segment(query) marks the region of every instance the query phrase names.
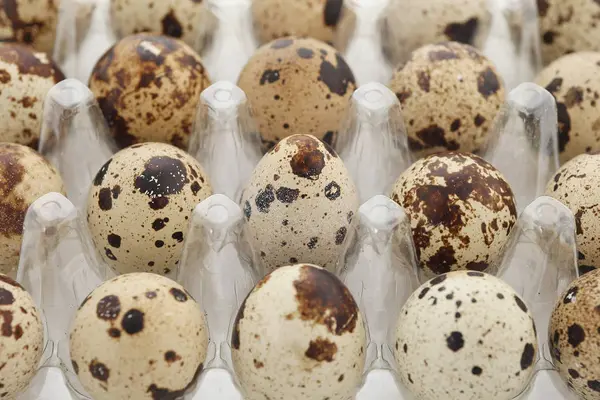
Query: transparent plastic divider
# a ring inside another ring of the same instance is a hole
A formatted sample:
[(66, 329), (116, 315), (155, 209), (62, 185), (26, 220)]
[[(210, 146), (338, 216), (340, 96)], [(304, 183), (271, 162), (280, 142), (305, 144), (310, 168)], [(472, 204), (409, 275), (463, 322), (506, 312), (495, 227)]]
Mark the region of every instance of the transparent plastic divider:
[(521, 211), (539, 196), (543, 194), (547, 183), (559, 167), (558, 150), (557, 115), (556, 104), (553, 96), (543, 88), (533, 83), (523, 83), (511, 91), (506, 102), (497, 117), (484, 152), (483, 157), (500, 171), (508, 181), (515, 195), (517, 203), (517, 209)]
[(245, 94), (240, 88), (233, 84), (225, 81), (220, 81), (205, 89), (201, 94), (188, 152), (196, 158), (204, 168), (210, 179), (214, 192), (223, 194), (236, 201), (240, 200), (242, 191), (256, 166), (262, 157), (261, 148), (261, 140)]
[(57, 168), (63, 179), (69, 199), (81, 210), (85, 208), (89, 188), (95, 175), (116, 150), (116, 146), (112, 138), (109, 134), (107, 124), (92, 92), (80, 81), (73, 79), (67, 79), (57, 84), (51, 88), (45, 99), (43, 121), (39, 147), (40, 153)]
[(369, 83), (357, 89), (350, 100), (350, 107), (340, 132), (333, 146), (344, 162), (358, 188), (360, 201), (364, 202), (376, 195), (389, 193), (391, 187), (400, 174), (412, 164), (413, 158), (408, 146), (408, 141), (400, 104), (394, 93), (380, 83)]

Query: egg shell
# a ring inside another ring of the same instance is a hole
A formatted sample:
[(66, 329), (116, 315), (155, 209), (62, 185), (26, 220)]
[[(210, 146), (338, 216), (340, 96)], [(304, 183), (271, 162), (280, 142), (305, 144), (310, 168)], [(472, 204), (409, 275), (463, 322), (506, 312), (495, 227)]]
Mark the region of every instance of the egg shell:
[(111, 12), (113, 26), (121, 37), (144, 32), (148, 32), (181, 39), (189, 45), (200, 51), (196, 46), (200, 44), (198, 39), (207, 39), (210, 30), (214, 28), (214, 17), (202, 0), (175, 0), (167, 1), (145, 0), (110, 0)]
[(579, 268), (582, 273), (600, 267), (600, 249), (598, 242), (600, 235), (600, 227), (598, 223), (600, 198), (600, 154), (583, 154), (574, 158), (562, 166), (548, 183), (546, 189), (546, 194), (558, 200), (568, 207), (575, 216), (576, 228), (576, 238), (578, 253), (578, 260)]
[(391, 198), (405, 209), (411, 220), (412, 233), (419, 262), (425, 276), (432, 277), (439, 274), (462, 269), (484, 271), (501, 254), (511, 229), (516, 221), (517, 215), (513, 193), (509, 185), (499, 171), (478, 156), (464, 153), (450, 152), (430, 156), (416, 162), (397, 179), (392, 191)]
[(87, 207), (87, 219), (94, 243), (104, 261), (118, 273), (139, 272), (150, 272), (168, 274), (176, 268), (188, 229), (190, 216), (196, 205), (212, 194), (212, 188), (201, 166), (193, 157), (179, 149), (166, 144), (154, 143), (145, 143), (132, 146), (117, 153), (102, 167), (96, 176), (90, 189)]
[(501, 280), (485, 273), (473, 271), (458, 271), (441, 275), (426, 283), (413, 293), (401, 310), (395, 332), (394, 356), (398, 364), (398, 373), (401, 380), (418, 400), (443, 399), (482, 399), (511, 400), (523, 390), (532, 376), (538, 353), (537, 335), (534, 320), (525, 303), (510, 286)]
[(597, 102), (600, 102), (600, 82), (596, 77), (600, 70), (600, 53), (592, 52), (582, 52), (566, 55), (556, 60), (539, 73), (535, 80), (537, 84), (547, 89), (556, 98), (559, 128), (558, 144), (561, 162), (563, 163), (584, 152), (588, 153), (600, 150), (600, 110), (597, 106)]
[(352, 235), (352, 220), (358, 209), (359, 204), (357, 190), (343, 162), (329, 146), (310, 135), (294, 135), (283, 140), (261, 159), (241, 197), (249, 240), (256, 252), (260, 254), (260, 260), (267, 273), (281, 266), (299, 262), (314, 263), (333, 271), (342, 252), (347, 238)]
[(95, 65), (89, 83), (90, 88), (96, 97), (112, 134), (121, 148), (140, 142), (152, 141), (169, 143), (186, 150), (200, 93), (210, 85), (205, 69), (199, 56), (184, 42), (169, 37), (140, 34), (123, 38), (107, 51)]
[(5, 41), (14, 41), (30, 45), (37, 50), (51, 54), (55, 44), (60, 2), (59, 0), (6, 0), (1, 3), (0, 8), (0, 40)]
[(426, 45), (413, 52), (410, 60), (394, 72), (390, 87), (396, 94), (402, 106), (410, 147), (419, 157), (445, 150), (471, 152), (476, 152), (485, 144), (491, 124), (504, 101), (505, 92), (502, 81), (493, 64), (474, 47), (454, 42), (449, 42), (440, 44)]
[(6, 143), (0, 143), (0, 255), (0, 273), (7, 274), (14, 279), (19, 261), (23, 231), (23, 225), (26, 213), (30, 205), (40, 197), (51, 192), (57, 192), (64, 195), (65, 191), (62, 180), (55, 168), (36, 152), (28, 147), (16, 144)]
[(45, 53), (35, 52), (30, 48), (22, 45), (11, 43), (0, 43), (0, 106), (0, 116), (3, 122), (3, 128), (0, 134), (0, 141), (18, 143), (37, 148), (42, 124), (43, 110), (43, 102), (49, 90), (57, 83), (65, 78), (57, 66)]
[(313, 265), (296, 265), (282, 267), (264, 278), (249, 295), (238, 312), (233, 329), (232, 340), (232, 355), (234, 368), (246, 400), (323, 400), (347, 400), (353, 397), (361, 382), (365, 362), (366, 334), (362, 316), (350, 292), (336, 276), (321, 268)]
[(427, 44), (449, 41), (453, 41), (473, 45), (479, 48), (483, 43), (487, 34), (491, 20), (486, 0), (391, 0), (384, 13), (382, 27), (384, 43), (384, 50), (394, 65), (408, 61), (411, 52)]
[(5, 275), (0, 274), (0, 315), (3, 321), (2, 326), (2, 334), (0, 338), (0, 381), (2, 385), (0, 389), (0, 399), (12, 400), (26, 388), (37, 371), (44, 347), (44, 328), (37, 308), (32, 298), (19, 283)]
[(600, 34), (600, 4), (594, 0), (537, 0), (541, 43), (541, 51), (544, 64), (548, 64), (562, 56), (572, 52), (587, 51), (600, 51), (600, 44), (597, 39)]
[(70, 333), (70, 353), (73, 367), (81, 383), (95, 400), (148, 400), (181, 398), (186, 390), (194, 383), (201, 372), (207, 352), (208, 334), (204, 313), (199, 305), (183, 287), (167, 278), (153, 274), (136, 273), (118, 276), (102, 284), (85, 299), (75, 316)]
[(564, 381), (584, 400), (591, 400), (600, 399), (600, 365), (597, 361), (600, 357), (600, 318), (599, 308), (600, 302), (600, 270), (596, 270), (584, 275), (570, 284), (569, 288), (565, 291), (557, 302), (552, 313), (549, 328), (549, 339), (550, 351), (554, 365), (558, 370)]
[(335, 31), (338, 23), (342, 17), (343, 7), (343, 0), (299, 0), (295, 1), (283, 0), (253, 0), (252, 5), (252, 12), (256, 34), (260, 42), (265, 43), (275, 39), (289, 36), (310, 37), (329, 43), (333, 42)]
[(354, 75), (340, 53), (330, 46), (315, 39), (288, 37), (273, 41), (260, 47), (248, 62), (240, 74), (238, 86), (244, 90), (255, 113), (255, 118), (266, 150), (272, 147), (280, 140), (294, 134), (310, 134), (331, 144), (338, 132), (339, 126), (347, 110), (350, 98), (356, 88)]

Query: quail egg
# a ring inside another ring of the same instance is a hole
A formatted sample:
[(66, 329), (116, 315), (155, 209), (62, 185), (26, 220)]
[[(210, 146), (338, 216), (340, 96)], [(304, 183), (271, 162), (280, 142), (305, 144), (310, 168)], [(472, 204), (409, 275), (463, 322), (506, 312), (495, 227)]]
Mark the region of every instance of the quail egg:
[(208, 344), (208, 332), (204, 313), (200, 306), (183, 287), (167, 278), (150, 273), (134, 273), (119, 276), (100, 285), (85, 299), (76, 314), (70, 332), (70, 354), (73, 368), (83, 386), (95, 400), (160, 399), (181, 399), (188, 388), (192, 386), (202, 371)]
[(596, 270), (581, 277), (573, 282), (557, 302), (552, 313), (549, 329), (550, 352), (555, 366), (562, 377), (575, 392), (584, 400), (595, 400), (600, 399), (600, 366), (597, 361), (600, 356), (600, 315), (599, 311), (600, 299), (600, 270)]
[(585, 152), (589, 153), (600, 149), (600, 111), (597, 107), (597, 102), (600, 102), (600, 84), (595, 77), (600, 69), (600, 53), (590, 52), (581, 52), (567, 55), (560, 58), (549, 65), (537, 76), (536, 83), (546, 88), (556, 98), (559, 128), (558, 144), (561, 162), (565, 162), (576, 156)]
[(118, 144), (123, 148), (138, 142), (166, 142), (186, 150), (195, 116), (199, 95), (210, 83), (200, 58), (187, 44), (169, 37), (140, 34), (126, 37), (118, 42), (103, 55), (93, 69), (89, 84), (91, 90), (97, 98), (99, 105)]
[(525, 303), (509, 285), (495, 277), (478, 271), (457, 271), (441, 275), (424, 284), (413, 293), (402, 308), (395, 331), (394, 355), (397, 362), (400, 379), (418, 400), (443, 399), (480, 399), (511, 400), (523, 390), (532, 376), (538, 353), (537, 335), (534, 320)]
[(202, 0), (182, 0), (166, 1), (144, 0), (110, 0), (112, 21), (117, 32), (121, 37), (142, 32), (150, 32), (180, 39), (200, 52), (202, 45), (201, 40), (208, 38), (210, 33), (215, 27), (215, 17)]
[(340, 53), (330, 46), (315, 39), (289, 37), (276, 40), (261, 47), (253, 56), (241, 72), (238, 84), (246, 93), (254, 112), (266, 151), (280, 140), (294, 134), (310, 134), (331, 144), (337, 134), (341, 120), (345, 114), (351, 97), (356, 87), (354, 75)]
[(391, 198), (405, 209), (410, 217), (413, 238), (420, 265), (426, 277), (462, 269), (485, 271), (502, 251), (511, 229), (516, 221), (517, 215), (513, 193), (509, 185), (499, 171), (478, 156), (464, 153), (448, 152), (429, 156), (416, 162), (397, 179), (392, 191)]
[(0, 41), (14, 41), (30, 45), (37, 50), (51, 54), (55, 43), (60, 4), (59, 0), (8, 0), (0, 2)]
[(545, 65), (569, 53), (583, 51), (600, 51), (600, 45), (597, 38), (600, 34), (600, 24), (598, 24), (600, 13), (600, 4), (595, 0), (537, 0), (540, 32), (542, 57)]
[(23, 231), (23, 223), (29, 206), (40, 197), (51, 192), (65, 193), (63, 182), (57, 171), (40, 155), (29, 147), (10, 143), (0, 143), (0, 248), (2, 256), (0, 260), (0, 273), (6, 274), (14, 278), (18, 267)]
[(22, 45), (11, 43), (0, 43), (0, 101), (2, 105), (0, 113), (3, 123), (3, 128), (0, 134), (0, 141), (24, 144), (37, 149), (42, 122), (43, 112), (43, 102), (49, 90), (57, 83), (65, 78), (54, 62), (44, 53), (36, 52), (30, 48)]
[(562, 166), (548, 183), (546, 190), (546, 194), (557, 199), (567, 206), (574, 213), (576, 225), (576, 238), (578, 253), (578, 261), (580, 272), (584, 273), (596, 268), (600, 267), (600, 248), (597, 243), (600, 236), (600, 228), (598, 221), (600, 209), (600, 154), (583, 154), (574, 158)]
[(482, 45), (488, 31), (491, 18), (489, 13), (487, 0), (391, 0), (384, 13), (382, 29), (384, 44), (384, 49), (393, 64), (403, 63), (409, 60), (411, 52), (427, 44), (449, 41), (453, 41), (473, 45), (478, 47)]
[(362, 316), (350, 292), (335, 275), (315, 265), (296, 265), (283, 267), (266, 276), (252, 291), (242, 305), (236, 317), (231, 341), (233, 365), (246, 400), (323, 400), (346, 400), (353, 398), (360, 383), (365, 362), (366, 334)]
[(255, 28), (259, 41), (263, 43), (289, 35), (304, 37), (308, 36), (329, 43), (333, 42), (335, 30), (343, 12), (343, 0), (298, 0), (294, 1), (282, 0), (254, 0), (251, 5)]
[(0, 316), (2, 320), (2, 335), (0, 335), (0, 380), (0, 398), (10, 400), (15, 399), (29, 384), (36, 372), (43, 352), (44, 332), (43, 325), (39, 313), (33, 300), (22, 286), (6, 275), (0, 274)]
[(485, 143), (491, 124), (504, 101), (504, 89), (502, 81), (492, 63), (473, 47), (455, 42), (448, 42), (439, 44), (427, 45), (413, 52), (411, 59), (395, 71), (390, 86), (397, 96), (402, 106), (410, 147), (417, 155), (422, 156), (445, 150), (472, 152), (478, 151)]
[(157, 143), (144, 143), (134, 145), (115, 154), (98, 172), (90, 189), (87, 207), (87, 219), (93, 240), (104, 261), (118, 273), (139, 272), (150, 272), (168, 274), (177, 266), (189, 223), (189, 217), (197, 204), (212, 194), (212, 189), (201, 165), (191, 156), (179, 149), (170, 145)]
[(260, 254), (260, 260), (267, 272), (282, 266), (301, 262), (314, 263), (334, 271), (338, 259), (343, 251), (346, 240), (352, 233), (352, 220), (358, 209), (358, 196), (356, 188), (342, 161), (329, 146), (311, 135), (294, 135), (283, 140), (261, 159), (242, 195), (242, 204), (247, 224), (248, 237), (255, 251)]

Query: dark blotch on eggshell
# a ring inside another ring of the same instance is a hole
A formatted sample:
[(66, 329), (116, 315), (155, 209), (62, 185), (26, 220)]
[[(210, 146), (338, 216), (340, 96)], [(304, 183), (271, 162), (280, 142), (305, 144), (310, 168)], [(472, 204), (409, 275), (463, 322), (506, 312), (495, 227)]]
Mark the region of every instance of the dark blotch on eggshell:
[(103, 363), (96, 361), (98, 360), (93, 360), (89, 365), (89, 370), (93, 378), (103, 382), (107, 382), (109, 378), (110, 374), (110, 372), (108, 368)]
[(263, 73), (260, 79), (260, 85), (264, 85), (267, 83), (273, 83), (277, 82), (280, 78), (280, 71), (278, 70), (274, 70), (268, 69), (263, 72)]
[(171, 288), (169, 292), (174, 297), (176, 301), (181, 302), (185, 302), (188, 300), (188, 296), (181, 290), (177, 288)]
[(319, 80), (323, 82), (328, 87), (331, 92), (340, 96), (344, 96), (346, 93), (350, 84), (354, 87), (356, 86), (355, 78), (349, 66), (340, 54), (335, 54), (337, 67), (322, 57), (319, 74)]
[(276, 194), (277, 200), (281, 201), (280, 202), (289, 204), (292, 203), (297, 200), (298, 197), (300, 192), (298, 189), (292, 189), (285, 187), (281, 187), (277, 189)]
[(101, 210), (106, 211), (111, 210), (112, 208), (112, 194), (110, 189), (108, 188), (102, 188), (98, 193), (98, 205)]
[(76, 361), (72, 360), (71, 361), (72, 365), (74, 370), (76, 374), (79, 374), (79, 367)]
[(313, 180), (317, 180), (325, 165), (325, 156), (322, 151), (318, 148), (320, 141), (314, 137), (303, 135), (297, 135), (289, 138), (288, 140), (290, 144), (295, 144), (298, 149), (291, 159), (290, 164), (293, 173), (297, 176)]
[(446, 280), (447, 278), (447, 274), (442, 274), (435, 278), (434, 278), (429, 282), (431, 286), (434, 286), (440, 284)]
[(563, 304), (568, 304), (573, 302), (576, 300), (576, 296), (579, 290), (577, 286), (576, 286), (569, 288), (563, 299)]
[(600, 380), (588, 380), (587, 382), (587, 386), (592, 390), (598, 392), (600, 392)]
[(325, 196), (330, 200), (336, 200), (341, 194), (341, 188), (340, 186), (337, 182), (333, 181), (326, 185), (325, 190)]
[(478, 82), (478, 90), (481, 95), (487, 99), (490, 96), (497, 93), (500, 89), (500, 83), (498, 77), (494, 71), (489, 67), (479, 74), (477, 82)]
[(446, 339), (447, 347), (454, 352), (458, 351), (464, 347), (464, 341), (462, 333), (457, 331), (453, 331)]
[(568, 332), (567, 330), (568, 338), (568, 343), (574, 348), (580, 345), (585, 339), (585, 331), (579, 324), (575, 323), (568, 327)]
[(103, 185), (102, 184), (105, 176), (112, 161), (112, 159), (109, 159), (101, 168), (96, 175), (94, 179), (94, 185), (97, 186)]
[(342, 13), (343, 5), (343, 0), (327, 0), (325, 4), (324, 11), (324, 22), (326, 26), (332, 27), (336, 27), (340, 19)]
[(252, 214), (252, 209), (250, 204), (249, 201), (246, 201), (243, 208), (244, 214), (247, 220), (249, 220)]
[(335, 240), (336, 245), (340, 245), (343, 244), (347, 233), (347, 228), (345, 227), (340, 227), (336, 233)]
[(121, 306), (120, 301), (118, 296), (114, 295), (107, 295), (100, 300), (97, 304), (96, 311), (98, 318), (109, 321), (117, 319), (119, 315), (121, 310)]
[(177, 38), (181, 38), (183, 33), (183, 28), (181, 24), (175, 15), (172, 9), (167, 15), (165, 15), (161, 22), (162, 28), (162, 33), (165, 35)]
[(3, 288), (0, 288), (0, 305), (10, 305), (14, 303), (15, 299), (12, 292)]
[(336, 353), (338, 349), (336, 344), (326, 339), (319, 338), (310, 341), (309, 346), (305, 353), (305, 356), (316, 361), (321, 362), (325, 361), (332, 362)]
[(283, 39), (278, 39), (272, 42), (271, 47), (273, 49), (282, 49), (291, 46), (294, 42), (294, 40), (290, 38), (281, 38)]
[(314, 51), (310, 49), (306, 48), (299, 48), (297, 51), (298, 56), (305, 59), (310, 59), (314, 57)]
[(135, 309), (131, 309), (125, 313), (122, 320), (121, 325), (124, 331), (131, 335), (136, 334), (140, 332), (144, 329), (144, 313), (139, 310)]
[(269, 184), (265, 189), (261, 189), (255, 199), (255, 203), (257, 208), (259, 212), (265, 213), (269, 212), (270, 205), (275, 201), (275, 195), (273, 186)]
[(135, 180), (134, 186), (142, 193), (152, 198), (166, 196), (179, 193), (189, 181), (187, 174), (187, 169), (182, 161), (171, 157), (164, 156), (152, 157), (152, 158), (146, 162), (144, 171)]
[[(447, 141), (445, 137), (445, 130), (436, 125), (431, 125), (427, 127), (422, 129), (416, 133), (417, 137), (422, 141), (427, 148), (442, 147), (452, 151), (459, 149), (459, 144), (453, 140)], [(411, 144), (411, 148), (418, 151), (420, 146), (415, 146), (414, 141)]]
[(147, 392), (151, 394), (153, 400), (174, 400), (182, 398), (185, 393), (193, 386), (198, 379), (203, 370), (203, 363), (199, 363), (201, 364), (198, 366), (194, 375), (190, 382), (187, 384), (185, 388), (175, 390), (166, 388), (160, 387), (153, 383), (148, 387)]
[(468, 44), (473, 44), (475, 34), (478, 28), (479, 22), (477, 18), (473, 17), (464, 22), (460, 23), (460, 22), (448, 24), (444, 30), (444, 34), (452, 41)]
[(110, 234), (109, 234), (107, 238), (109, 245), (115, 248), (120, 248), (121, 244), (121, 238), (119, 235), (112, 233)]
[(527, 343), (525, 346), (521, 357), (520, 364), (522, 370), (526, 370), (528, 368), (532, 366), (534, 359), (535, 353), (535, 349), (533, 345), (534, 344)]
[(518, 296), (514, 295), (514, 299), (516, 303), (521, 310), (526, 313), (528, 312), (528, 309), (526, 305)]
[(184, 237), (183, 232), (179, 231), (172, 234), (171, 238), (176, 240), (179, 244), (180, 243), (184, 241)]

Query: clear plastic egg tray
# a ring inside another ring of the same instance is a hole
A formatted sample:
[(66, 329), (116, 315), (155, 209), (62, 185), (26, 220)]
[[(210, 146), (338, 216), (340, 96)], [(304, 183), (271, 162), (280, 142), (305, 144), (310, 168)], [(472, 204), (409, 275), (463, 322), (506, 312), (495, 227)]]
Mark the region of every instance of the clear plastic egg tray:
[[(94, 288), (115, 274), (96, 253), (86, 226), (85, 207), (89, 187), (97, 171), (116, 150), (97, 102), (85, 84), (95, 62), (114, 41), (106, 0), (64, 0), (55, 55), (69, 79), (57, 84), (47, 95), (39, 150), (62, 173), (68, 197), (52, 192), (38, 199), (27, 211), (17, 280), (28, 290), (44, 315), (45, 349), (37, 374), (19, 400), (51, 400), (90, 399), (76, 377), (70, 360), (68, 344), (69, 326), (79, 305)], [(379, 25), (386, 0), (349, 0), (345, 6), (355, 17), (341, 47), (361, 86), (354, 94), (335, 147), (356, 182), (362, 204), (336, 271), (353, 294), (364, 315), (368, 329), (367, 361), (362, 384), (356, 388), (356, 399), (409, 400), (413, 397), (397, 378), (391, 347), (393, 326), (405, 300), (425, 280), (417, 266), (409, 219), (401, 207), (386, 196), (396, 177), (414, 161), (408, 149), (401, 108), (395, 94), (385, 87), (393, 71), (383, 55)], [(494, 125), (490, 142), (481, 155), (504, 173), (515, 194), (520, 215), (501, 257), (488, 270), (508, 282), (526, 301), (536, 320), (540, 350), (531, 382), (516, 399), (538, 400), (575, 399), (552, 365), (547, 342), (547, 325), (556, 299), (578, 274), (574, 216), (563, 204), (542, 194), (547, 182), (558, 168), (557, 118), (555, 100), (545, 89), (528, 82), (540, 67), (536, 10), (534, 0), (490, 0), (491, 23), (481, 49), (496, 63), (510, 91)], [(203, 373), (184, 399), (243, 399), (232, 368), (230, 343), (232, 323), (240, 304), (262, 275), (252, 250), (245, 239), (245, 219), (238, 203), (241, 190), (260, 157), (260, 143), (244, 93), (234, 84), (241, 69), (258, 44), (253, 40), (248, 0), (214, 0), (207, 3), (217, 21), (210, 42), (202, 55), (214, 84), (201, 94), (189, 152), (200, 160), (210, 178), (216, 194), (195, 206), (179, 266), (172, 277), (182, 284), (205, 309), (210, 333), (209, 349)]]

